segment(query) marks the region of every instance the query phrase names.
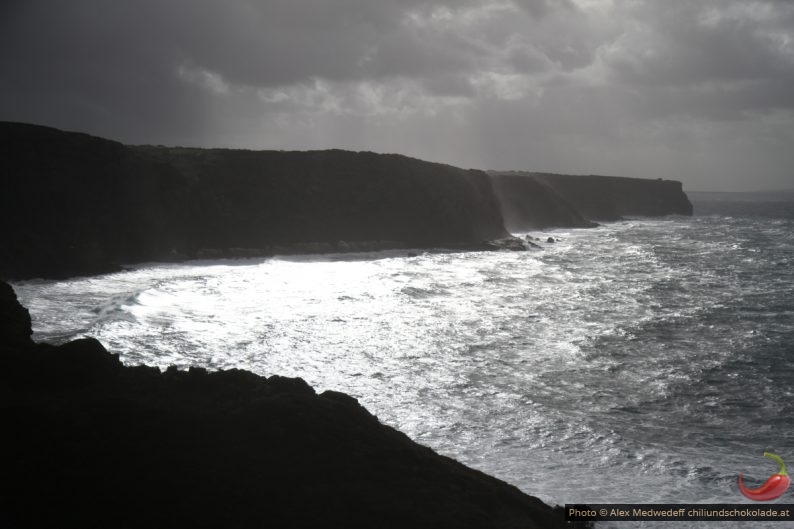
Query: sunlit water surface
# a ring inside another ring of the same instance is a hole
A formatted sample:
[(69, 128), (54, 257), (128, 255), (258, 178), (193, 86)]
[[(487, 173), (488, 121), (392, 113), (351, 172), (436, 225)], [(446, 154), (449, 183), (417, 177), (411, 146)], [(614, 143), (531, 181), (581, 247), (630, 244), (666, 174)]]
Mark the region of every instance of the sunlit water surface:
[[(794, 207), (729, 209), (726, 204), (705, 202), (694, 218), (635, 219), (586, 230), (533, 233), (544, 241), (549, 234), (560, 239), (555, 243), (538, 242), (544, 249), (523, 252), (422, 253), (412, 257), (400, 252), (144, 265), (125, 272), (86, 279), (20, 282), (14, 286), (34, 317), (35, 339), (59, 343), (80, 336), (94, 336), (129, 364), (200, 366), (212, 369), (243, 368), (259, 373), (302, 377), (317, 390), (332, 389), (350, 393), (379, 418), (419, 441), (552, 503), (659, 502), (743, 502), (735, 484), (739, 471), (758, 482), (777, 470), (760, 455), (767, 449), (787, 457), (794, 464)], [(779, 501), (794, 502), (790, 492)]]

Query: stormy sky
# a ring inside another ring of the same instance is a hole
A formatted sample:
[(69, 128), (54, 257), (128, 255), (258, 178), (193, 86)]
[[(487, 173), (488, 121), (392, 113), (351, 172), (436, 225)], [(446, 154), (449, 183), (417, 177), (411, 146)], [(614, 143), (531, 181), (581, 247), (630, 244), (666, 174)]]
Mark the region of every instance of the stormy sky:
[(95, 134), (129, 143), (281, 149), (337, 148), (391, 152), (467, 167), (682, 179), (687, 190), (762, 190), (794, 188), (794, 0), (208, 0), (68, 1), (3, 0), (0, 4), (0, 120), (24, 121)]

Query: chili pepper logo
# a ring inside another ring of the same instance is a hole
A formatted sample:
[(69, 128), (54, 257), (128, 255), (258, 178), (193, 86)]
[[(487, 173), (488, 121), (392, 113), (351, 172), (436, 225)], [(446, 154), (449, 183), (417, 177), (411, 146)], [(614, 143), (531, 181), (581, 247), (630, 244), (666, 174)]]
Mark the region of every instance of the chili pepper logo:
[(780, 466), (779, 472), (769, 477), (763, 485), (753, 489), (749, 489), (745, 488), (742, 482), (742, 474), (740, 473), (738, 482), (741, 493), (746, 497), (755, 501), (768, 501), (779, 497), (786, 491), (790, 483), (783, 460), (778, 456), (768, 452), (764, 452), (763, 456), (775, 460)]

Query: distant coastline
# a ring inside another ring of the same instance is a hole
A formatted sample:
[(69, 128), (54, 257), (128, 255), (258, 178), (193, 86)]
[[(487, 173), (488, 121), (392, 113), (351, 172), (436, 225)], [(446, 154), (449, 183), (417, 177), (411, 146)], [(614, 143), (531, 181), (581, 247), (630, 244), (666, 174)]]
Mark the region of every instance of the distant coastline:
[(125, 145), (111, 140), (31, 124), (0, 122), (0, 168), (10, 185), (0, 200), (0, 220), (9, 228), (0, 251), (0, 279), (61, 278), (118, 271), (123, 264), (194, 259), (419, 248), (461, 250), (526, 249), (526, 244), (508, 233), (553, 227), (591, 227), (597, 222), (618, 220), (624, 216), (691, 215), (692, 207), (678, 181), (589, 175), (584, 176), (518, 172), (491, 173), (419, 160), (400, 155), (342, 151), (261, 151)]

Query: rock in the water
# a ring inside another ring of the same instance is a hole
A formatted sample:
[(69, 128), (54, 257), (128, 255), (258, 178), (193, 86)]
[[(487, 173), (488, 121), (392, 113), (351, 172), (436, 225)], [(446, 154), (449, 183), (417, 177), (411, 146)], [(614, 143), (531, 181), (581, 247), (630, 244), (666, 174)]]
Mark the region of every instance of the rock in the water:
[(546, 241), (548, 243), (554, 243), (557, 241), (552, 237), (548, 237)]
[(532, 236), (528, 235), (524, 237), (524, 239), (527, 246), (531, 249), (543, 249), (539, 245), (534, 242), (536, 240), (540, 240), (537, 238), (533, 238)]
[(521, 238), (511, 236), (491, 241), (486, 245), (486, 249), (491, 249), (515, 251), (524, 251), (528, 249)]

